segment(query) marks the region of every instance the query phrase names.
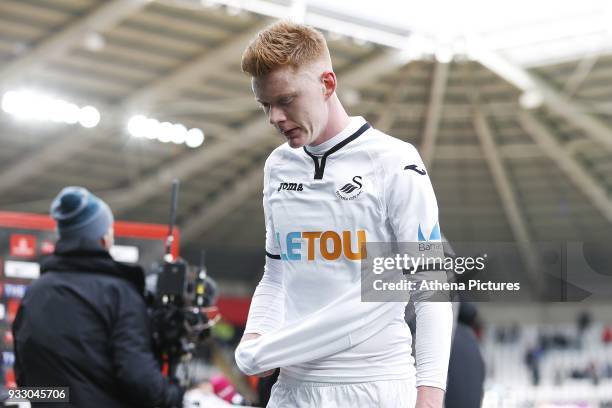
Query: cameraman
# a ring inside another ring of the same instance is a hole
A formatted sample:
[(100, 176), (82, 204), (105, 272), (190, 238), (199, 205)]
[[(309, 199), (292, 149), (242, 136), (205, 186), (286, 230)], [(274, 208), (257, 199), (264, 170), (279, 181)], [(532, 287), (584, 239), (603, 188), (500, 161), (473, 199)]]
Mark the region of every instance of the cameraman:
[[(163, 377), (152, 350), (152, 340), (144, 296), (144, 273), (142, 268), (118, 263), (111, 258), (109, 250), (113, 244), (113, 215), (106, 203), (82, 187), (65, 187), (51, 204), (51, 215), (56, 221), (59, 238), (54, 253), (41, 264), (42, 276), (31, 285), (22, 301), (13, 326), (15, 345), (15, 370), (17, 384), (22, 387), (69, 387), (70, 403), (59, 405), (63, 407), (178, 407), (182, 405), (183, 389)], [(49, 408), (49, 402), (40, 404)]]

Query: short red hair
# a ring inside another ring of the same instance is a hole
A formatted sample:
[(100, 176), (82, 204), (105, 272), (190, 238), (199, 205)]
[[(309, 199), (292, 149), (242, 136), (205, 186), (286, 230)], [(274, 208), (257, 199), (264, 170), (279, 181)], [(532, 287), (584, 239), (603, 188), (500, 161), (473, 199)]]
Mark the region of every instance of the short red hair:
[(259, 77), (267, 74), (277, 68), (283, 66), (291, 66), (295, 68), (322, 58), (330, 59), (326, 41), (321, 32), (309, 26), (286, 21), (281, 21), (273, 24), (258, 33), (243, 53), (241, 65), (242, 71), (253, 77)]

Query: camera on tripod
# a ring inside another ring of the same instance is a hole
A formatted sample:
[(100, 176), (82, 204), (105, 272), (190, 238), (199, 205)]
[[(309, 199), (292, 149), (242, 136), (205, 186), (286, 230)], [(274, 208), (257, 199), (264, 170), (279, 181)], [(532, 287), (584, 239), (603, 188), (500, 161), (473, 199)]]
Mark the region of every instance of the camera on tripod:
[(179, 181), (174, 179), (172, 189), (171, 214), (164, 258), (147, 277), (148, 299), (155, 352), (160, 362), (167, 364), (169, 375), (173, 377), (178, 363), (186, 360), (210, 335), (210, 329), (220, 318), (217, 308), (213, 305), (216, 298), (217, 290), (215, 282), (207, 275), (202, 254), (199, 267), (194, 267), (181, 258), (174, 258), (171, 250), (174, 238), (174, 230)]

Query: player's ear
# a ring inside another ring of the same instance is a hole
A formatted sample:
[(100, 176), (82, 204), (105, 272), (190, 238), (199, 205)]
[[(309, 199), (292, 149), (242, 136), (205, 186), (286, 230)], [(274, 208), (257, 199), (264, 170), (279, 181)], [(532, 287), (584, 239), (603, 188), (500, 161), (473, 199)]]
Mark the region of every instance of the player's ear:
[(335, 91), (337, 86), (337, 80), (334, 71), (325, 71), (321, 76), (321, 81), (323, 86), (322, 88), (325, 98), (329, 98)]

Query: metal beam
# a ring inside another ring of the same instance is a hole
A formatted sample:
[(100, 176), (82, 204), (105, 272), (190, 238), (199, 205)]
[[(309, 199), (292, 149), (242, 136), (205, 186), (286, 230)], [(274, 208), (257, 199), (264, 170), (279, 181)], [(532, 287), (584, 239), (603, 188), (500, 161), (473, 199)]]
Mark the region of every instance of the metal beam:
[(540, 146), (542, 151), (546, 153), (551, 160), (556, 163), (574, 185), (578, 189), (589, 199), (593, 206), (599, 210), (606, 220), (612, 224), (612, 202), (605, 188), (598, 184), (580, 164), (576, 160), (574, 156), (563, 146), (559, 143), (547, 127), (532, 114), (529, 112), (519, 112), (519, 120), (524, 129), (529, 133)]
[(224, 194), (210, 205), (205, 205), (194, 214), (190, 214), (188, 223), (181, 229), (181, 239), (186, 242), (198, 237), (201, 232), (206, 230), (242, 205), (245, 199), (262, 189), (263, 177), (263, 166), (256, 170), (249, 172), (246, 176), (240, 177), (239, 181), (229, 189), (224, 190)]
[[(482, 160), (485, 158), (480, 145), (472, 144), (466, 145), (437, 145), (435, 153), (435, 160)], [(502, 146), (498, 146), (497, 149), (501, 157), (505, 159), (522, 160), (529, 160), (543, 158), (544, 154), (536, 144), (528, 143), (515, 143)]]
[(564, 91), (567, 96), (571, 98), (577, 92), (579, 88), (586, 79), (593, 69), (599, 58), (601, 54), (598, 52), (587, 56), (580, 61), (572, 74), (566, 82), (564, 86)]
[(612, 129), (602, 121), (585, 113), (586, 108), (569, 99), (569, 98), (534, 76), (525, 69), (512, 63), (495, 53), (481, 48), (471, 48), (470, 53), (471, 57), (524, 92), (534, 92), (540, 95), (545, 106), (554, 113), (563, 117), (575, 126), (585, 131), (586, 135), (599, 142), (607, 149), (612, 151)]
[(496, 188), (509, 223), (514, 237), (531, 279), (538, 289), (541, 289), (542, 278), (537, 274), (539, 262), (538, 256), (532, 244), (533, 241), (525, 220), (518, 203), (518, 200), (512, 188), (510, 180), (496, 146), (492, 132), (488, 123), (485, 117), (477, 106), (474, 115), (474, 128), (481, 145)]
[[(81, 42), (88, 33), (106, 30), (145, 6), (151, 0), (115, 0), (105, 2), (89, 14), (38, 44), (31, 51), (19, 58), (5, 65), (0, 71), (0, 89), (6, 88), (26, 73), (45, 64), (52, 57), (56, 58), (67, 53), (73, 46)], [(59, 162), (81, 151), (88, 149), (99, 139), (92, 130), (79, 128), (73, 134), (64, 136), (59, 140), (46, 144), (43, 149), (32, 153), (21, 159), (14, 165), (3, 171), (3, 176), (0, 180), (0, 192), (6, 191), (39, 172), (51, 164)], [(99, 133), (104, 133), (98, 128)]]
[(39, 150), (35, 151), (23, 158), (15, 165), (3, 171), (3, 176), (0, 180), (0, 193), (10, 189), (55, 163), (59, 163), (88, 149), (110, 135), (126, 122), (127, 116), (131, 113), (135, 113), (140, 102), (147, 103), (157, 98), (181, 90), (177, 88), (194, 80), (194, 75), (198, 70), (202, 70), (198, 77), (199, 82), (205, 80), (217, 71), (211, 67), (218, 67), (233, 60), (238, 59), (241, 51), (249, 40), (260, 28), (261, 24), (238, 36), (214, 50), (207, 52), (202, 56), (180, 67), (169, 75), (140, 90), (125, 100), (115, 109), (102, 112), (103, 116), (102, 121), (98, 127), (93, 129), (86, 129), (80, 128), (51, 143), (46, 144)]
[(435, 156), (436, 160), (481, 160), (484, 158), (482, 150), (479, 145), (473, 144), (469, 145), (447, 145), (437, 146), (436, 149)]
[(148, 176), (139, 181), (137, 185), (131, 186), (122, 191), (107, 197), (108, 202), (116, 215), (124, 213), (128, 210), (144, 202), (150, 197), (163, 190), (175, 178), (184, 179), (197, 172), (205, 172), (227, 160), (233, 155), (240, 151), (247, 150), (261, 143), (275, 134), (263, 117), (236, 131), (234, 137), (197, 150), (186, 157), (180, 157), (168, 166), (163, 165), (155, 174)]
[(421, 156), (426, 168), (431, 170), (441, 117), (442, 107), (450, 69), (450, 64), (447, 63), (435, 62), (435, 65), (430, 94), (430, 99), (425, 119), (425, 123), (421, 148)]
[(355, 67), (351, 67), (348, 71), (338, 73), (338, 83), (340, 88), (348, 86), (355, 88), (368, 84), (368, 79), (381, 77), (396, 70), (400, 67), (410, 62), (409, 56), (405, 53), (395, 50), (386, 50)]
[[(385, 104), (381, 107), (380, 101), (376, 100), (365, 100), (359, 102), (357, 105), (360, 111), (371, 112), (377, 112), (383, 109), (391, 115), (395, 115), (396, 119), (403, 118), (420, 118), (426, 114), (428, 106), (421, 103), (409, 102), (398, 102), (391, 104)], [(518, 103), (499, 103), (493, 102), (482, 107), (483, 113), (488, 114), (495, 115), (495, 117), (508, 117), (514, 118), (519, 107)], [(443, 111), (443, 117), (450, 119), (466, 119), (471, 120), (473, 116), (473, 112), (471, 107), (467, 105), (457, 105), (453, 106), (445, 105)], [(376, 127), (382, 130), (377, 121)], [(612, 106), (610, 110), (612, 113)]]
[(584, 149), (597, 147), (597, 142), (595, 142), (591, 139), (574, 139), (564, 144), (564, 148), (570, 156), (574, 156), (578, 153)]
[(384, 95), (382, 103), (377, 101), (373, 104), (373, 108), (374, 113), (378, 119), (376, 121), (376, 128), (386, 133), (390, 132), (400, 110), (390, 108), (400, 105), (407, 92), (407, 85), (412, 79), (411, 72), (402, 72), (402, 76), (398, 83), (392, 84), (390, 90)]
[(151, 100), (155, 101), (162, 95), (166, 98), (174, 92), (180, 91), (181, 87), (192, 83), (196, 81), (202, 82), (217, 72), (220, 66), (225, 63), (232, 60), (238, 61), (243, 50), (256, 33), (263, 27), (265, 23), (261, 22), (242, 33), (232, 36), (231, 40), (215, 49), (207, 51), (202, 55), (180, 67), (168, 75), (148, 85), (144, 88), (134, 93), (122, 104), (124, 109), (129, 106), (141, 108), (145, 108), (149, 105)]
[(544, 155), (540, 148), (532, 143), (514, 143), (508, 144), (496, 147), (503, 158), (512, 159), (523, 159), (527, 160), (532, 159), (541, 159)]
[(207, 100), (205, 101), (182, 97), (177, 101), (170, 101), (167, 104), (163, 103), (157, 104), (153, 111), (160, 113), (164, 113), (168, 115), (174, 115), (221, 114), (240, 112), (256, 111), (261, 109), (257, 104), (252, 95), (238, 98), (224, 98), (217, 100)]
[(306, 24), (325, 31), (352, 38), (356, 40), (378, 44), (396, 49), (405, 49), (406, 41), (410, 33), (409, 30), (389, 30), (380, 25), (373, 24), (369, 25), (348, 14), (332, 13), (322, 7), (306, 3), (297, 6), (294, 1), (283, 2), (263, 0), (157, 0), (171, 5), (197, 9), (201, 9), (202, 5), (207, 6), (222, 5), (232, 9), (239, 13), (243, 10), (277, 19), (285, 19), (292, 18)]
[(146, 5), (151, 0), (113, 0), (103, 2), (94, 11), (52, 35), (38, 44), (30, 51), (19, 58), (4, 65), (0, 70), (0, 89), (5, 88), (28, 72), (45, 64), (51, 57), (55, 58), (67, 54), (70, 49), (77, 44), (81, 43), (86, 35), (92, 32), (104, 31), (114, 26), (125, 18)]
[(17, 186), (29, 178), (34, 176), (42, 171), (52, 164), (60, 162), (70, 157), (75, 155), (80, 151), (87, 150), (99, 139), (92, 133), (92, 129), (87, 129), (81, 128), (71, 134), (64, 135), (50, 143), (45, 143), (40, 149), (28, 154), (24, 157), (20, 157), (15, 163), (8, 168), (3, 170), (0, 180), (0, 194)]

